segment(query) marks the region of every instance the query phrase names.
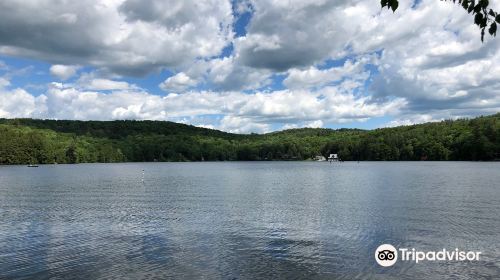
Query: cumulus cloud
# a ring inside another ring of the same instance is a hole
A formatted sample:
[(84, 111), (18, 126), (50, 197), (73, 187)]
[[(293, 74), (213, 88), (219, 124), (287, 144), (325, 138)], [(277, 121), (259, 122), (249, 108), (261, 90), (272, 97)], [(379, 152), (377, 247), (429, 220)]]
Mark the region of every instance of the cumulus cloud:
[(169, 89), (180, 92), (190, 87), (184, 85), (185, 82), (193, 85), (199, 84), (217, 91), (253, 90), (259, 89), (271, 83), (272, 72), (265, 69), (257, 69), (246, 66), (238, 62), (235, 56), (216, 58), (207, 60), (198, 61), (190, 65), (185, 70), (168, 79), (159, 85), (162, 89), (168, 91)]
[(106, 79), (93, 79), (89, 81), (89, 83), (84, 85), (84, 88), (90, 90), (102, 91), (103, 90), (125, 90), (130, 89), (132, 88), (130, 84), (126, 82), (122, 81), (117, 81)]
[(306, 128), (319, 128), (323, 127), (324, 124), (322, 120), (318, 120), (314, 121), (305, 122), (293, 123), (288, 123), (284, 125), (283, 125), (281, 129), (284, 130), (290, 129), (301, 128), (305, 127)]
[(238, 57), (242, 64), (256, 68), (263, 68), (278, 71), (285, 71), (291, 68), (309, 66), (330, 57), (332, 53), (342, 53), (349, 36), (347, 22), (342, 22), (345, 18), (342, 14), (347, 1), (274, 1), (256, 0), (252, 2), (253, 13), (247, 35), (236, 39), (235, 46)]
[(195, 87), (197, 83), (198, 82), (187, 75), (183, 72), (181, 72), (177, 74), (166, 79), (164, 82), (159, 85), (161, 89), (168, 92), (168, 91), (181, 92), (191, 87)]
[(421, 115), (412, 116), (404, 117), (400, 117), (395, 120), (393, 120), (388, 123), (383, 125), (383, 127), (391, 127), (412, 125), (420, 123), (441, 121), (445, 119), (445, 118), (436, 118), (433, 116), (429, 114), (425, 114)]
[(101, 91), (124, 90), (139, 90), (139, 87), (133, 84), (131, 84), (125, 81), (119, 81), (112, 78), (119, 78), (119, 76), (103, 76), (98, 72), (92, 72), (88, 73), (84, 73), (79, 76), (74, 87), (81, 90)]
[(313, 121), (305, 123), (304, 127), (315, 128), (319, 128), (323, 127), (323, 121), (321, 120), (315, 120), (317, 121)]
[(139, 1), (133, 0), (119, 1), (90, 0), (74, 1), (39, 1), (31, 2), (6, 0), (1, 3), (0, 16), (0, 54), (21, 56), (44, 60), (56, 64), (89, 65), (131, 75), (140, 75), (166, 67), (176, 67), (200, 57), (217, 56), (232, 37), (231, 25), (232, 19), (231, 5), (229, 1), (171, 1), (157, 0)]
[(269, 132), (271, 128), (269, 124), (263, 123), (256, 123), (253, 119), (245, 117), (228, 115), (223, 117), (218, 128), (222, 130), (234, 133), (264, 133)]
[(257, 89), (269, 84), (271, 82), (269, 78), (272, 73), (270, 71), (263, 69), (254, 69), (238, 63), (234, 57), (225, 57), (227, 58), (214, 59), (209, 62), (207, 66), (208, 67), (206, 76), (213, 87), (217, 90), (221, 90), (225, 91), (230, 90), (248, 90)]
[(239, 92), (212, 92), (206, 91), (160, 96), (133, 90), (119, 90), (108, 93), (82, 89), (59, 83), (52, 83), (45, 94), (35, 97), (23, 90), (2, 91), (2, 117), (14, 117), (23, 116), (42, 118), (99, 120), (126, 119), (174, 120), (187, 119), (202, 115), (220, 115), (224, 116), (216, 123), (206, 125), (232, 132), (265, 132), (271, 130), (271, 124), (290, 124), (301, 122), (310, 127), (320, 127), (328, 123), (362, 120), (367, 118), (397, 113), (400, 107), (405, 105), (403, 100), (393, 100), (381, 103), (373, 103), (366, 97), (357, 97), (353, 94), (343, 93), (334, 88), (325, 88), (317, 92), (311, 92), (304, 90), (287, 90), (271, 92), (259, 92), (252, 94), (246, 94)]
[(293, 68), (288, 71), (288, 76), (284, 79), (283, 84), (290, 88), (299, 88), (320, 87), (331, 83), (340, 81), (347, 77), (354, 80), (360, 80), (364, 81), (368, 78), (369, 72), (364, 69), (367, 64), (376, 64), (376, 56), (370, 55), (372, 56), (363, 56), (355, 61), (351, 60), (346, 60), (342, 67), (333, 67), (325, 69), (318, 69), (317, 67), (313, 66), (303, 70)]
[[(494, 113), (500, 111), (500, 104), (497, 97), (500, 92), (500, 67), (497, 62), (500, 58), (500, 41), (488, 38), (484, 44), (479, 43), (479, 33), (477, 27), (471, 24), (469, 15), (459, 8), (447, 3), (424, 1), (418, 9), (407, 8), (407, 17), (397, 19), (405, 26), (419, 26), (419, 33), (411, 33), (393, 30), (398, 34), (393, 36), (404, 38), (410, 34), (412, 39), (398, 41), (385, 49), (380, 59), (379, 75), (375, 77), (372, 87), (374, 98), (401, 97), (407, 99), (408, 105), (403, 113), (407, 115), (401, 123), (421, 122), (432, 119), (453, 118), (457, 116), (471, 116)], [(375, 44), (367, 37), (363, 47)], [(389, 25), (380, 21), (374, 25)], [(417, 115), (430, 116), (427, 120)]]
[[(333, 123), (355, 122), (388, 115), (395, 119), (386, 125), (403, 124), (500, 112), (500, 40), (487, 37), (483, 45), (479, 39), (479, 31), (468, 14), (456, 4), (436, 0), (401, 1), (397, 13), (380, 9), (380, 2), (365, 0), (345, 1), (309, 0), (276, 1), (254, 0), (228, 1), (119, 0), (113, 1), (89, 0), (71, 2), (37, 1), (33, 2), (6, 0), (0, 4), (0, 54), (31, 58), (52, 62), (51, 74), (63, 81), (78, 74), (74, 65), (91, 66), (92, 73), (84, 73), (72, 84), (52, 84), (46, 93), (36, 97), (10, 84), (9, 78), (15, 74), (5, 74), (0, 82), (2, 94), (2, 115), (18, 116), (12, 104), (18, 103), (24, 115), (53, 118), (110, 119), (128, 118), (174, 120), (238, 132), (263, 132), (279, 127), (323, 127)], [(128, 77), (152, 72), (161, 77), (165, 68), (176, 75), (167, 78), (163, 76), (160, 88), (170, 94), (164, 96), (153, 95), (135, 85)], [(249, 23), (236, 38), (234, 29), (240, 14), (252, 15)], [(500, 1), (490, 1), (494, 8), (499, 10)], [(200, 116), (217, 116), (208, 120)]]
[(57, 65), (52, 65), (49, 70), (51, 75), (52, 75), (58, 78), (63, 81), (68, 79), (75, 75), (79, 67), (78, 66), (70, 65), (63, 65), (55, 64)]
[(46, 97), (43, 95), (36, 97), (29, 93), (23, 89), (18, 88), (11, 90), (7, 90), (5, 87), (11, 84), (6, 80), (0, 77), (0, 118), (15, 118), (36, 117), (40, 115), (43, 111), (46, 111), (46, 104), (45, 106)]

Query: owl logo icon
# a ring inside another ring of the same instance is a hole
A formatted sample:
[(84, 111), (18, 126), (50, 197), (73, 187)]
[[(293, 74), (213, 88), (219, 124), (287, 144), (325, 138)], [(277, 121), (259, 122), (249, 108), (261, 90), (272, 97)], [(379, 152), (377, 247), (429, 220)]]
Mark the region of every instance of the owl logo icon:
[(393, 246), (389, 244), (383, 244), (378, 247), (375, 251), (375, 259), (378, 264), (384, 267), (388, 267), (393, 265), (396, 263), (398, 255), (397, 254), (397, 249)]

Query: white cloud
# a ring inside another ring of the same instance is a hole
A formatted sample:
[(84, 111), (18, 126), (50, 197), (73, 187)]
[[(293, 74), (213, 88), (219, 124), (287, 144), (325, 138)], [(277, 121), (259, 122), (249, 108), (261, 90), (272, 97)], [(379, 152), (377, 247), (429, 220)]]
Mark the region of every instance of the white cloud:
[(108, 90), (126, 90), (134, 88), (127, 82), (121, 81), (116, 81), (108, 79), (96, 78), (97, 79), (92, 79), (86, 84), (82, 85), (85, 89), (97, 91)]
[(429, 122), (434, 122), (443, 120), (445, 119), (435, 119), (432, 115), (428, 114), (422, 114), (424, 115), (411, 116), (407, 118), (398, 118), (395, 120), (393, 120), (386, 124), (381, 127), (393, 127), (405, 125), (412, 125), (420, 123)]
[(299, 128), (307, 127), (308, 128), (320, 128), (324, 126), (324, 124), (322, 120), (318, 120), (314, 121), (305, 122), (297, 123), (288, 123), (282, 126), (282, 130), (292, 129)]
[(285, 71), (291, 68), (304, 67), (310, 66), (331, 56), (341, 54), (350, 36), (350, 26), (358, 21), (345, 22), (345, 16), (343, 16), (343, 9), (347, 4), (352, 5), (350, 1), (276, 1), (254, 0), (252, 4), (253, 15), (252, 20), (247, 28), (248, 32), (246, 36), (235, 39), (235, 50), (239, 63), (256, 68), (271, 69), (275, 71)]
[[(229, 1), (186, 1), (134, 0), (62, 2), (55, 6), (50, 0), (33, 2), (5, 0), (0, 11), (0, 54), (33, 58), (54, 63), (50, 73), (64, 81), (78, 72), (71, 65), (94, 66), (98, 71), (83, 74), (73, 85), (67, 84), (52, 85), (45, 95), (46, 100), (31, 101), (23, 92), (5, 89), (14, 74), (6, 73), (2, 83), (3, 115), (18, 115), (7, 102), (20, 102), (21, 111), (31, 116), (92, 119), (130, 118), (179, 120), (238, 132), (266, 131), (276, 127), (327, 126), (332, 123), (354, 122), (387, 115), (396, 117), (392, 125), (500, 112), (500, 40), (486, 36), (485, 44), (480, 43), (478, 28), (472, 24), (472, 17), (455, 3), (431, 0), (422, 0), (414, 6), (412, 1), (402, 1), (396, 13), (380, 9), (380, 2), (365, 0), (346, 1), (306, 0), (281, 1), (245, 0), (235, 2), (234, 8)], [(176, 73), (159, 85), (164, 91), (184, 94), (153, 95), (127, 81), (127, 76), (165, 70)], [(244, 35), (234, 39), (232, 7), (238, 13), (252, 13), (252, 18)], [(221, 116), (215, 123), (205, 123), (196, 117), (210, 114)], [(331, 60), (347, 60), (341, 66), (325, 68)], [(223, 48), (231, 45), (235, 51), (223, 57), (219, 56)], [(210, 90), (200, 92), (191, 90), (197, 86)], [(500, 1), (489, 1), (498, 10)]]
[(220, 123), (220, 124), (217, 128), (221, 129), (221, 130), (230, 132), (235, 133), (265, 133), (270, 131), (270, 125), (265, 123), (255, 123), (253, 119), (239, 116), (235, 116), (227, 115), (229, 116), (224, 116)]
[(45, 96), (43, 95), (36, 97), (30, 94), (23, 89), (5, 90), (0, 87), (0, 118), (14, 118), (35, 117), (39, 116), (42, 112), (46, 110), (45, 103)]
[(252, 12), (253, 8), (250, 0), (236, 0), (238, 1), (234, 1), (235, 5), (235, 11), (239, 14), (247, 13), (248, 12)]
[(139, 90), (139, 87), (133, 84), (131, 84), (125, 81), (117, 81), (117, 79), (121, 77), (114, 75), (109, 76), (103, 75), (98, 71), (93, 71), (95, 72), (82, 73), (77, 80), (75, 85), (67, 84), (66, 87), (73, 86), (80, 90), (100, 91), (123, 90)]
[(215, 58), (208, 60), (198, 61), (188, 67), (185, 71), (186, 75), (193, 79), (198, 83), (208, 86), (215, 91), (253, 90), (261, 88), (267, 85), (271, 82), (270, 77), (272, 73), (271, 71), (264, 69), (256, 69), (240, 64), (234, 56), (228, 56), (230, 57)]
[(323, 127), (323, 121), (321, 120), (315, 120), (317, 121), (313, 121), (305, 123), (304, 127), (315, 128), (319, 128)]
[(75, 75), (77, 71), (79, 68), (79, 66), (69, 65), (61, 65), (57, 64), (51, 66), (49, 72), (50, 70), (50, 74), (58, 78), (63, 81), (68, 79)]
[(334, 67), (321, 70), (314, 66), (309, 67), (308, 69), (302, 70), (294, 68), (288, 71), (288, 75), (282, 83), (289, 88), (300, 88), (319, 87), (327, 85), (333, 82), (337, 82), (347, 77), (351, 79), (365, 81), (370, 73), (363, 68), (368, 64), (375, 64), (377, 60), (375, 56), (362, 56), (355, 61), (347, 59), (343, 66), (339, 67)]
[(140, 75), (166, 67), (176, 67), (201, 57), (211, 57), (219, 54), (232, 38), (231, 24), (233, 19), (230, 2), (217, 0), (200, 1), (190, 0), (183, 1), (165, 0), (118, 0), (114, 1), (94, 0), (70, 1), (30, 1), (3, 0), (0, 12), (0, 54), (20, 56), (44, 60), (54, 64), (89, 65), (115, 72), (133, 75)]
[[(322, 120), (317, 120), (313, 121), (307, 122), (291, 123), (288, 123), (282, 126), (281, 128), (282, 130), (298, 128), (306, 127), (313, 128), (319, 128), (323, 127), (324, 124)], [(338, 121), (341, 122), (343, 121)]]
[(187, 75), (183, 72), (181, 72), (177, 74), (168, 78), (162, 83), (159, 85), (161, 89), (168, 92), (169, 91), (180, 92), (184, 91), (189, 88), (192, 87), (196, 86), (197, 83), (198, 82)]
[(270, 79), (269, 78), (272, 73), (270, 71), (263, 69), (254, 69), (238, 63), (234, 56), (217, 59), (213, 59), (207, 64), (208, 70), (207, 78), (216, 90), (221, 90), (225, 91), (230, 90), (251, 90), (260, 88), (270, 83)]
[(44, 95), (35, 97), (23, 90), (18, 90), (11, 92), (2, 92), (2, 117), (9, 117), (27, 116), (41, 118), (96, 120), (127, 119), (175, 120), (184, 119), (190, 120), (194, 117), (202, 115), (220, 115), (224, 116), (215, 124), (206, 124), (226, 131), (239, 132), (263, 132), (271, 130), (273, 124), (284, 124), (302, 122), (305, 126), (320, 127), (327, 123), (331, 123), (361, 120), (367, 118), (397, 113), (399, 109), (405, 105), (403, 100), (394, 100), (381, 103), (371, 103), (368, 97), (357, 97), (352, 94), (340, 92), (334, 88), (326, 88), (317, 92), (312, 92), (304, 90), (287, 90), (271, 92), (259, 92), (252, 94), (246, 94), (238, 92), (189, 92), (182, 94), (170, 94), (166, 96), (160, 96), (133, 90), (118, 90), (108, 93), (81, 89), (59, 83), (53, 83)]
[[(498, 40), (486, 38), (484, 44), (480, 44), (478, 29), (469, 22), (470, 18), (458, 8), (456, 12), (450, 3), (437, 3), (425, 2), (422, 8), (414, 11), (409, 11), (409, 19), (418, 20), (418, 24), (414, 22), (404, 23), (411, 25), (422, 25), (421, 33), (415, 35), (409, 40), (402, 40), (385, 49), (380, 60), (380, 75), (376, 77), (372, 88), (376, 98), (391, 96), (404, 97), (408, 102), (407, 111), (402, 113), (416, 115), (409, 119), (425, 121), (417, 115), (433, 115), (432, 120), (437, 115), (444, 115), (449, 118), (456, 116), (470, 116), (498, 112), (500, 108), (497, 96), (500, 92), (500, 67), (497, 62), (500, 57), (500, 45)], [(436, 11), (442, 18), (434, 19)], [(425, 19), (433, 24), (426, 23)]]
[(4, 77), (0, 77), (0, 90), (4, 88), (9, 86), (11, 84), (9, 80)]

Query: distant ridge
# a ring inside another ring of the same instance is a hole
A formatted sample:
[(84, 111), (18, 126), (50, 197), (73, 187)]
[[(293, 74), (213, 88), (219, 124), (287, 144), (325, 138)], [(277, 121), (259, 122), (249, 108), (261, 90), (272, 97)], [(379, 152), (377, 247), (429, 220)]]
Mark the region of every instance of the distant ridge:
[(498, 160), (500, 156), (500, 113), (493, 115), (467, 119), (453, 120), (370, 130), (352, 129), (300, 128), (261, 134), (237, 134), (166, 121), (136, 121), (130, 120), (102, 121), (46, 120), (30, 119), (0, 119), (0, 164), (107, 162), (140, 161), (259, 160), (307, 160), (319, 155), (325, 156), (331, 153), (338, 153), (343, 160)]

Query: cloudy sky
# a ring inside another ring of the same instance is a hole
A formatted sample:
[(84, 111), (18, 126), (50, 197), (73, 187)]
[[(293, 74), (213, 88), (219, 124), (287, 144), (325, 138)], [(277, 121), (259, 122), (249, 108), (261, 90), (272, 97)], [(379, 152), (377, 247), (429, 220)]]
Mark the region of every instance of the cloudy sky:
[[(495, 113), (500, 111), (500, 40), (487, 36), (481, 44), (479, 29), (472, 24), (473, 18), (457, 5), (436, 0), (411, 1), (401, 0), (397, 13), (380, 9), (380, 1), (372, 0), (248, 0), (235, 1), (213, 0), (76, 0), (1, 0), (0, 5), (0, 118), (18, 117), (93, 120), (133, 119), (168, 120), (241, 133), (264, 132), (297, 127), (344, 127), (373, 128)], [(489, 4), (500, 11), (500, 0), (491, 0)]]

